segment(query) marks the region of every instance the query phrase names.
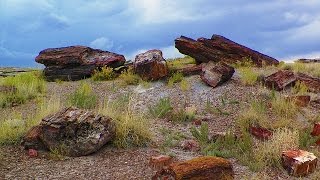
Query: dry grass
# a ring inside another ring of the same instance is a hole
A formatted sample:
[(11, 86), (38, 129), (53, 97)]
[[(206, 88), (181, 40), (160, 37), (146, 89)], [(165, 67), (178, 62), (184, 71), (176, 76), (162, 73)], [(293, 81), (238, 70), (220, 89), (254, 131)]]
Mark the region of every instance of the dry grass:
[(95, 70), (93, 76), (92, 74), (92, 79), (95, 81), (101, 81), (112, 80), (116, 78), (116, 74), (114, 72), (112, 68), (108, 67), (104, 66), (106, 67), (102, 67), (101, 70)]
[(135, 85), (139, 84), (139, 83), (141, 80), (140, 76), (139, 76), (136, 74), (135, 74), (133, 69), (131, 68), (128, 69), (124, 71), (120, 74), (119, 78), (123, 81), (124, 85)]
[(309, 74), (316, 77), (320, 77), (320, 70), (319, 72), (320, 67), (320, 63), (306, 63), (296, 62), (294, 63), (284, 63), (280, 66), (278, 66), (282, 69), (289, 69), (294, 71), (295, 72), (299, 72)]
[(252, 67), (241, 67), (238, 69), (240, 74), (240, 78), (243, 84), (248, 85), (254, 85), (257, 81), (260, 74), (255, 71)]
[(167, 60), (167, 64), (170, 71), (175, 71), (173, 70), (179, 69), (191, 64), (196, 64), (195, 58), (194, 60), (193, 58), (189, 56), (186, 56), (182, 58), (169, 59)]
[(181, 82), (184, 78), (183, 74), (179, 72), (175, 72), (177, 73), (173, 73), (169, 79), (168, 82), (168, 86), (172, 88), (175, 82), (176, 83)]
[(97, 96), (93, 93), (92, 88), (89, 83), (83, 82), (77, 90), (73, 93), (69, 95), (68, 99), (70, 104), (73, 106), (80, 108), (90, 109), (96, 107), (97, 100)]
[(103, 104), (98, 110), (100, 114), (106, 115), (112, 118), (116, 125), (116, 138), (114, 141), (115, 146), (121, 148), (125, 148), (137, 146), (145, 146), (151, 141), (153, 136), (150, 130), (150, 122), (143, 113), (138, 114), (133, 111), (131, 105), (134, 100), (132, 96), (128, 95), (122, 95), (117, 99), (113, 101), (108, 101)]

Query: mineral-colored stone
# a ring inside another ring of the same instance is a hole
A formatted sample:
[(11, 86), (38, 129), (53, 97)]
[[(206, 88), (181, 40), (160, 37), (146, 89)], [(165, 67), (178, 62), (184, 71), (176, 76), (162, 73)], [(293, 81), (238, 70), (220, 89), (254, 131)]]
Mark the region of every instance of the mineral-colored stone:
[(295, 81), (296, 83), (296, 78), (293, 72), (288, 70), (281, 70), (269, 76), (265, 77), (264, 81), (266, 86), (271, 89), (274, 89), (278, 91), (282, 90), (287, 87), (290, 86), (294, 85)]
[(160, 155), (158, 156), (154, 156), (150, 158), (149, 164), (153, 169), (160, 170), (164, 167), (167, 166), (173, 162), (173, 158), (170, 156), (164, 155)]
[(234, 68), (224, 63), (218, 63), (216, 64), (212, 62), (210, 62), (202, 66), (202, 72), (200, 76), (203, 81), (207, 84), (212, 87), (216, 87), (224, 83), (230, 79), (233, 75), (235, 71)]

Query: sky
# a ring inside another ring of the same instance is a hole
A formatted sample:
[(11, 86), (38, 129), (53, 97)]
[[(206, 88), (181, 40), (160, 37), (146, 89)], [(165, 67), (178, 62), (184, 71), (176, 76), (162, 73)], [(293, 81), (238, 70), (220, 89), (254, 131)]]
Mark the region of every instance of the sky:
[(170, 58), (183, 56), (174, 48), (174, 39), (183, 35), (196, 39), (200, 37), (210, 38), (214, 34), (222, 35), (234, 41), (281, 60), (293, 60), (299, 58), (315, 58), (320, 57), (320, 0), (271, 0), (265, 1), (245, 0), (109, 0), (0, 0), (0, 66), (10, 66), (35, 67), (39, 66), (34, 60), (40, 51), (47, 48), (63, 47), (74, 45), (82, 45), (122, 54), (129, 60), (134, 59), (135, 55), (150, 49), (162, 49), (165, 58)]

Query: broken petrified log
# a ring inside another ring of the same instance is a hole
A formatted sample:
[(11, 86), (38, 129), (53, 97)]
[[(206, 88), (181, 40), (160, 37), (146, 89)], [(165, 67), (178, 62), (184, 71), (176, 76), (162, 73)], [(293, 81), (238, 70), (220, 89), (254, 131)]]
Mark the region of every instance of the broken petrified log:
[(235, 71), (234, 68), (224, 63), (220, 62), (216, 64), (214, 62), (210, 62), (208, 63), (203, 65), (202, 68), (202, 72), (200, 76), (203, 81), (207, 84), (213, 87), (216, 87), (224, 83), (230, 79), (233, 75)]
[(282, 90), (288, 86), (293, 86), (297, 79), (296, 78), (293, 72), (288, 70), (279, 70), (279, 71), (264, 78), (264, 82), (267, 87), (271, 89), (274, 89), (278, 91)]
[(313, 91), (311, 92), (319, 93), (320, 91), (320, 78), (311, 77), (311, 76), (301, 73), (297, 73), (296, 77), (298, 81), (299, 81), (307, 86), (308, 90)]
[(286, 151), (283, 151), (282, 154), (281, 158), (283, 167), (287, 170), (290, 175), (298, 177), (303, 176), (305, 176), (315, 171), (317, 166), (317, 162), (318, 160), (316, 156), (312, 153), (306, 151), (300, 150), (290, 150)]
[(97, 151), (104, 145), (112, 140), (115, 136), (115, 126), (113, 123), (111, 118), (105, 116), (93, 114), (91, 111), (70, 107), (71, 108), (66, 108), (52, 115), (45, 117), (40, 124), (40, 125), (33, 128), (29, 131), (23, 139), (23, 144), (26, 149), (39, 149), (39, 144), (44, 146), (48, 149), (63, 149), (65, 155), (70, 156), (81, 156), (90, 154)]
[(169, 179), (176, 180), (191, 179), (212, 180), (230, 180), (234, 178), (234, 174), (232, 164), (227, 160), (222, 158), (216, 157), (199, 157), (184, 162), (174, 163), (160, 171), (151, 179), (156, 180), (162, 180)]
[(114, 68), (118, 67), (124, 64), (125, 60), (124, 56), (114, 53), (97, 49), (93, 49), (89, 47), (81, 46), (68, 46), (70, 47), (55, 48), (51, 48), (43, 50), (39, 54), (36, 58), (36, 62), (40, 63), (45, 65), (44, 73), (46, 78), (51, 81), (56, 79), (67, 80), (79, 80), (91, 76), (95, 69), (100, 68), (106, 66)]
[(205, 63), (211, 61), (218, 62), (222, 62), (230, 64), (246, 61), (249, 59), (253, 62), (252, 63), (258, 66), (267, 65), (275, 65), (279, 64), (279, 61), (269, 56), (263, 54), (256, 51), (234, 42), (222, 36), (218, 35), (213, 35), (211, 39), (201, 38), (194, 40), (190, 38), (183, 36), (179, 38), (175, 39), (175, 47), (183, 54), (188, 55), (192, 57), (196, 60), (198, 64), (203, 62)]
[(162, 55), (162, 51), (158, 50), (149, 50), (149, 51), (137, 55), (133, 64), (135, 73), (139, 74), (143, 80), (157, 80), (167, 76), (168, 74), (168, 68), (165, 60)]
[(198, 64), (200, 65), (189, 65), (187, 66), (176, 70), (176, 72), (182, 73), (184, 76), (197, 75), (201, 73), (202, 71), (202, 64)]
[(265, 128), (261, 127), (257, 127), (251, 126), (249, 129), (249, 131), (252, 135), (261, 140), (269, 140), (273, 134), (271, 131)]

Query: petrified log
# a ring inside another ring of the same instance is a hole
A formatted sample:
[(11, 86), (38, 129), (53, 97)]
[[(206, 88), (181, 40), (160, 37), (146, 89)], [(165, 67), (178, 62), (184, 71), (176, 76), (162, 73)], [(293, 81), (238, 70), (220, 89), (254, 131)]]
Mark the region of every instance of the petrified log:
[(262, 127), (258, 127), (250, 126), (249, 131), (252, 135), (261, 140), (269, 140), (273, 134), (270, 130), (267, 129)]
[(81, 46), (71, 46), (69, 47), (55, 48), (51, 48), (43, 50), (39, 54), (36, 58), (36, 62), (43, 64), (46, 66), (44, 73), (48, 80), (62, 79), (63, 80), (79, 80), (91, 76), (94, 70), (106, 66), (114, 68), (118, 67), (124, 64), (125, 60), (124, 56), (114, 53), (97, 49), (93, 49), (89, 47)]
[(200, 76), (203, 81), (207, 84), (213, 87), (216, 87), (222, 84), (230, 79), (233, 75), (235, 71), (234, 68), (224, 63), (220, 62), (216, 64), (212, 62), (210, 62), (208, 63), (203, 65), (202, 68), (202, 72)]
[(227, 160), (222, 158), (216, 157), (199, 157), (183, 162), (175, 163), (171, 164), (168, 168), (164, 168), (163, 170), (158, 172), (153, 178), (153, 180), (178, 180), (190, 179), (213, 180), (229, 180), (233, 179), (234, 174), (233, 169), (231, 163)]
[(94, 115), (91, 111), (70, 107), (71, 108), (66, 108), (52, 115), (45, 117), (40, 124), (40, 125), (35, 128), (33, 128), (28, 132), (24, 138), (23, 146), (24, 145), (26, 149), (40, 149), (39, 145), (44, 145), (48, 149), (62, 149), (67, 156), (81, 156), (90, 154), (97, 151), (104, 145), (115, 137), (115, 126), (110, 117), (99, 115)]
[(299, 81), (307, 86), (308, 90), (313, 91), (311, 92), (319, 93), (320, 91), (320, 78), (316, 78), (302, 73), (297, 73), (296, 77), (298, 81)]
[(271, 89), (274, 89), (278, 91), (282, 90), (287, 87), (289, 86), (293, 86), (297, 79), (292, 71), (286, 70), (281, 70), (277, 72), (273, 74), (272, 74), (269, 76), (264, 78), (264, 82), (267, 87)]
[(188, 55), (194, 58), (197, 63), (208, 62), (210, 61), (219, 62), (221, 61), (226, 63), (231, 64), (238, 62), (247, 61), (245, 60), (251, 59), (252, 63), (258, 66), (267, 65), (278, 65), (279, 61), (269, 56), (263, 54), (244, 46), (234, 42), (222, 36), (218, 35), (213, 35), (211, 39), (199, 38), (197, 41), (187, 37), (183, 36), (175, 40), (175, 47), (183, 54)]
[(198, 64), (200, 65), (190, 65), (176, 70), (174, 71), (182, 73), (185, 76), (196, 75), (200, 74), (202, 71), (202, 64)]
[(296, 62), (305, 63), (320, 63), (320, 58), (315, 58), (317, 59), (300, 59)]
[(162, 51), (158, 50), (149, 50), (149, 51), (137, 55), (133, 64), (135, 72), (140, 75), (142, 79), (147, 80), (157, 80), (167, 76), (168, 74), (168, 68), (165, 60), (162, 55)]

